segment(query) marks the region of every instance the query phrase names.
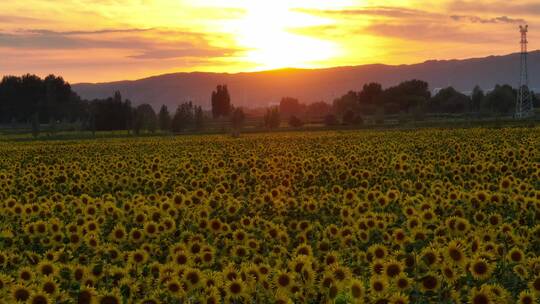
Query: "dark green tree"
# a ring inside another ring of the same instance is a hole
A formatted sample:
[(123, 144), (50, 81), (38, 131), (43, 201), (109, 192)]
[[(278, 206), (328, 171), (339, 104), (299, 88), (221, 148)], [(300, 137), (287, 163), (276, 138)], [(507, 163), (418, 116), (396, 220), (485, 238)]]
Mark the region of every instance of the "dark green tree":
[(381, 84), (377, 83), (369, 83), (363, 85), (362, 91), (357, 94), (358, 98), (359, 106), (361, 113), (366, 114), (371, 114), (375, 112), (376, 105), (382, 94), (383, 90)]
[(420, 80), (411, 80), (400, 83), (398, 86), (387, 88), (378, 99), (377, 97), (377, 104), (375, 107), (375, 112), (379, 111), (378, 106), (384, 106), (384, 112), (390, 114), (396, 114), (402, 112), (402, 111), (409, 112), (414, 109), (416, 110), (418, 105), (427, 103), (431, 96), (428, 83)]
[(212, 92), (211, 100), (212, 106), (212, 113), (214, 118), (224, 117), (228, 116), (231, 110), (231, 101), (230, 96), (227, 85), (218, 85), (215, 91)]
[(204, 127), (204, 114), (203, 110), (201, 106), (195, 106), (194, 111), (194, 121), (195, 129), (198, 130), (202, 130)]
[(159, 122), (159, 126), (160, 130), (165, 131), (166, 131), (170, 130), (171, 126), (171, 118), (170, 114), (166, 105), (162, 105), (159, 112), (158, 116)]
[(515, 108), (517, 96), (517, 91), (508, 85), (496, 85), (493, 91), (489, 92), (483, 99), (481, 108), (483, 112), (492, 114), (503, 115), (509, 115), (515, 112)]
[(147, 130), (153, 133), (155, 132), (158, 124), (157, 117), (151, 105), (147, 104), (140, 104), (134, 111), (134, 121), (133, 126), (134, 126), (133, 130), (136, 135), (139, 135), (141, 130)]
[(306, 106), (305, 105), (300, 103), (298, 99), (290, 97), (285, 97), (281, 99), (279, 107), (279, 111), (283, 118), (285, 119), (289, 118), (293, 116), (298, 116), (302, 115), (305, 111)]
[(179, 105), (172, 120), (172, 132), (180, 132), (184, 131), (190, 127), (192, 127), (194, 122), (194, 107), (192, 102), (186, 102)]
[(271, 129), (275, 129), (279, 127), (281, 120), (280, 116), (279, 109), (278, 107), (270, 107), (272, 108), (268, 108), (264, 117), (264, 123), (266, 128)]
[(334, 100), (332, 106), (334, 114), (341, 117), (342, 116), (349, 111), (355, 113), (359, 112), (359, 102), (358, 95), (355, 91), (350, 91), (341, 97)]
[(345, 125), (361, 125), (363, 124), (363, 120), (361, 115), (358, 113), (353, 112), (355, 111), (349, 110), (343, 115), (342, 119), (342, 123)]
[(478, 86), (478, 85), (474, 87), (471, 98), (471, 106), (470, 110), (471, 112), (475, 112), (477, 113), (481, 111), (481, 106), (483, 98), (484, 100), (485, 95), (482, 89)]
[(299, 128), (303, 126), (304, 125), (303, 121), (296, 116), (292, 115), (294, 116), (291, 116), (288, 122), (289, 126), (293, 127), (294, 128)]
[(234, 108), (231, 115), (231, 125), (233, 129), (234, 132), (239, 132), (242, 128), (245, 120), (245, 116), (244, 112), (242, 108)]
[(329, 114), (324, 117), (324, 124), (327, 126), (335, 126), (339, 124), (337, 117), (333, 114)]
[(34, 138), (37, 138), (39, 136), (40, 132), (40, 123), (39, 114), (40, 113), (36, 112), (32, 115), (31, 128), (32, 126), (32, 134)]
[(471, 99), (467, 96), (457, 91), (453, 87), (449, 87), (441, 90), (429, 101), (428, 110), (435, 113), (465, 113), (471, 103)]

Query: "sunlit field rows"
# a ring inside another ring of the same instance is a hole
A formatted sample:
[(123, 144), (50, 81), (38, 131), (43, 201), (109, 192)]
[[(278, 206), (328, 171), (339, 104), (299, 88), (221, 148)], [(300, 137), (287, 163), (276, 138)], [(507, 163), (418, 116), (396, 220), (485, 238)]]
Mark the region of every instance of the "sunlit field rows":
[(224, 136), (204, 136), (52, 142), (0, 143), (0, 303), (211, 303), (538, 303), (540, 290), (540, 129), (495, 129), (287, 133), (245, 136), (235, 139)]

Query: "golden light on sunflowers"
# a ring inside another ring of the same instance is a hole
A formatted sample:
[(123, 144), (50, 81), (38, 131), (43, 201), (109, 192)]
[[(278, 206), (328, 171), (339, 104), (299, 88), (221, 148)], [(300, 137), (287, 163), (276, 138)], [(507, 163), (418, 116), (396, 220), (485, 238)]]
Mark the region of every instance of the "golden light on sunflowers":
[(218, 135), (60, 142), (43, 146), (39, 142), (0, 144), (0, 297), (4, 302), (49, 303), (460, 303), (536, 303), (540, 295), (540, 153), (529, 144), (540, 141), (538, 128), (448, 130), (332, 132), (254, 134), (235, 139)]

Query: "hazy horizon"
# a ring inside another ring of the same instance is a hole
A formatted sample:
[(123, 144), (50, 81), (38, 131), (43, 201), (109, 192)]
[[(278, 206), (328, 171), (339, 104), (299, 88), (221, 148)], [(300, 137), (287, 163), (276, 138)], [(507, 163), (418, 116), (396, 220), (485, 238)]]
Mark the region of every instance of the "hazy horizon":
[(520, 50), (518, 24), (529, 23), (531, 30), (529, 34), (530, 49), (537, 49), (540, 33), (534, 30), (540, 23), (540, 5), (534, 1), (521, 1), (517, 3), (496, 0), (476, 1), (443, 0), (433, 4), (415, 0), (362, 1), (358, 0), (314, 1), (301, 0), (293, 1), (278, 0), (270, 2), (238, 0), (204, 0), (194, 3), (184, 0), (119, 0), (113, 1), (29, 0), (24, 2), (6, 1), (0, 4), (0, 64), (3, 74), (18, 75), (32, 73), (42, 76), (49, 74), (61, 75), (71, 83), (134, 80), (156, 75), (180, 72), (223, 72), (236, 73), (291, 68), (308, 68), (312, 69), (371, 64), (386, 64), (391, 65), (420, 63), (429, 60), (444, 60), (473, 58), (514, 53)]

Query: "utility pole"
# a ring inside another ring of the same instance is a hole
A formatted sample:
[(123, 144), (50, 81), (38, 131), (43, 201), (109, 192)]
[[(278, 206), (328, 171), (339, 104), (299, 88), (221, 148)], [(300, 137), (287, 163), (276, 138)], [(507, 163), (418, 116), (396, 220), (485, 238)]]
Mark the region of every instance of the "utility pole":
[(528, 25), (520, 26), (521, 40), (520, 73), (520, 77), (518, 97), (516, 105), (515, 119), (523, 119), (534, 115), (531, 93), (529, 89), (528, 76), (528, 53), (527, 46), (528, 42), (527, 37), (528, 29)]

